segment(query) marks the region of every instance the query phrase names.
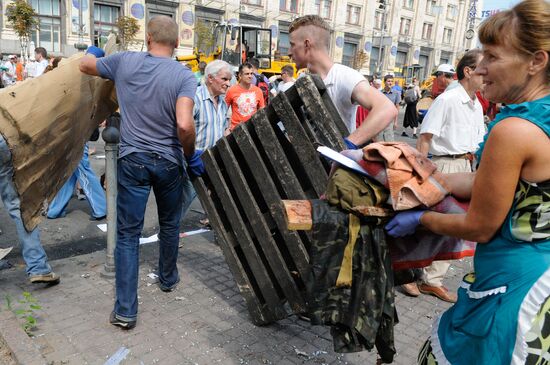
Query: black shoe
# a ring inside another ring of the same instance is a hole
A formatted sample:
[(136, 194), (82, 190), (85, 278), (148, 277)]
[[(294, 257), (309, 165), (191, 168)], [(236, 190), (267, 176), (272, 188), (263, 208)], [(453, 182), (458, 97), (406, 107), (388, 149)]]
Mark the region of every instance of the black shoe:
[(90, 219), (90, 221), (100, 221), (105, 219), (106, 217), (106, 215), (104, 215), (100, 217), (95, 217), (91, 216)]
[(161, 291), (166, 292), (171, 292), (175, 290), (177, 286), (180, 281), (179, 277), (176, 282), (172, 285), (168, 287), (165, 286), (160, 283), (160, 280), (159, 283), (159, 287)]
[(412, 138), (415, 139), (417, 139), (418, 138), (416, 134), (413, 134)]
[(401, 136), (406, 137), (408, 137), (408, 134), (406, 132), (402, 132)]
[(121, 328), (125, 330), (129, 330), (135, 327), (136, 325), (136, 320), (131, 321), (127, 321), (121, 320), (117, 318), (115, 312), (113, 312), (115, 311), (111, 312), (109, 322), (113, 325)]

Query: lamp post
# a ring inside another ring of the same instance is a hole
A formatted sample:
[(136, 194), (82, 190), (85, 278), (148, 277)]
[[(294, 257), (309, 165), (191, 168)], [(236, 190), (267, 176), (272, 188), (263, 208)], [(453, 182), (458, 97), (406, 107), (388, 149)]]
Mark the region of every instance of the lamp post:
[(83, 26), (84, 28), (83, 21), (83, 14), (82, 5), (83, 1), (89, 1), (87, 0), (78, 0), (78, 6), (79, 32), (78, 30), (79, 39), (78, 43), (75, 43), (74, 46), (78, 51), (84, 51), (88, 48), (87, 44), (84, 43), (83, 38)]
[(116, 243), (117, 221), (117, 208), (116, 204), (117, 194), (117, 171), (118, 145), (120, 134), (117, 127), (109, 126), (102, 131), (102, 137), (105, 142), (106, 162), (105, 168), (107, 207), (107, 237), (106, 258), (103, 270), (101, 274), (103, 277), (114, 278), (115, 274), (115, 270), (114, 251)]

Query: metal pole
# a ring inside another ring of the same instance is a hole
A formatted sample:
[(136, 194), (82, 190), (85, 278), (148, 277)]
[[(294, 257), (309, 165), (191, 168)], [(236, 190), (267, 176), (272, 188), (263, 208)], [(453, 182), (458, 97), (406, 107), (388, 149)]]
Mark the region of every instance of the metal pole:
[(106, 163), (105, 166), (107, 208), (107, 237), (106, 258), (103, 270), (101, 274), (103, 277), (114, 278), (115, 274), (115, 270), (114, 251), (116, 243), (117, 225), (117, 163), (119, 144), (119, 132), (117, 128), (109, 125), (102, 133), (102, 137), (105, 142)]

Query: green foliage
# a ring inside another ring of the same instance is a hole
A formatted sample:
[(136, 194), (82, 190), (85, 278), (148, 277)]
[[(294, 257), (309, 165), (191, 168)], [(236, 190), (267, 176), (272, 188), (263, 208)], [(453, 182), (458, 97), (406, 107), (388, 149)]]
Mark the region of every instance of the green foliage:
[(118, 28), (118, 36), (120, 43), (120, 48), (123, 50), (127, 50), (130, 44), (135, 41), (136, 36), (140, 29), (137, 19), (130, 16), (121, 16), (117, 19), (116, 24)]
[(5, 296), (7, 309), (13, 312), (17, 317), (23, 321), (22, 328), (28, 334), (26, 335), (32, 336), (32, 331), (36, 326), (37, 322), (35, 316), (34, 317), (36, 311), (41, 309), (42, 307), (38, 304), (38, 300), (32, 296), (32, 294), (28, 292), (22, 292), (22, 298), (17, 300), (17, 305), (14, 306), (13, 302), (10, 296), (8, 295)]
[(37, 14), (30, 4), (23, 0), (15, 0), (6, 7), (6, 15), (8, 23), (14, 30), (17, 35), (20, 39), (29, 39), (31, 34), (38, 26)]
[(215, 43), (214, 32), (214, 23), (201, 20), (197, 20), (194, 29), (196, 42), (195, 46), (199, 52), (207, 54), (211, 49)]

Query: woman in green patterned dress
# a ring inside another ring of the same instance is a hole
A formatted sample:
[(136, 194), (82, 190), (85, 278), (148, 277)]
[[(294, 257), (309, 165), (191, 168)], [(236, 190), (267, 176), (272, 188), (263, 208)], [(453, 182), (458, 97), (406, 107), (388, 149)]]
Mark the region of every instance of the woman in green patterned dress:
[(506, 104), (489, 128), (488, 133), (478, 152), (479, 168), (475, 173), (447, 175), (453, 195), (471, 199), (467, 214), (449, 215), (426, 211), (409, 211), (398, 214), (386, 227), (390, 235), (403, 236), (412, 233), (419, 223), (437, 233), (479, 242), (474, 258), (474, 272), (465, 276), (459, 289), (457, 303), (437, 319), (431, 336), (418, 357), (418, 364), (489, 365), (514, 364), (550, 364), (550, 328), (550, 55), (550, 2), (546, 0), (524, 0), (510, 10), (500, 12), (487, 19), (479, 28), (479, 38), (483, 46), (483, 59), (475, 71), (484, 79), (485, 95), (492, 102)]

